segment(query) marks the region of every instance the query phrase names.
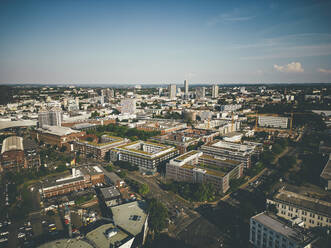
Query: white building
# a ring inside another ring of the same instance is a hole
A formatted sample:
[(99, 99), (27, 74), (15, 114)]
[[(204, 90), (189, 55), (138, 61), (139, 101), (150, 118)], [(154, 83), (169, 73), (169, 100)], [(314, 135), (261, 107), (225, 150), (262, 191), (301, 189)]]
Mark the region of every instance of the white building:
[(219, 90), (219, 86), (215, 84), (215, 85), (212, 86), (212, 98), (218, 98)]
[(312, 244), (316, 239), (312, 233), (308, 231), (296, 224), (288, 222), (270, 213), (262, 212), (250, 218), (250, 229), (249, 242), (258, 248), (268, 247), (273, 248), (308, 248), (312, 247)]
[(174, 84), (170, 84), (168, 89), (169, 93), (169, 97), (171, 100), (176, 99), (176, 85)]
[(53, 109), (49, 111), (45, 110), (46, 111), (40, 111), (38, 114), (38, 118), (39, 126), (42, 127), (47, 125), (48, 126), (61, 126), (62, 120), (62, 113), (61, 109), (57, 108), (53, 108)]
[(286, 129), (288, 126), (288, 119), (287, 117), (269, 116), (259, 116), (258, 119), (258, 125), (262, 127), (269, 127), (278, 128), (282, 128)]
[(129, 114), (131, 115), (136, 113), (136, 100), (134, 99), (128, 98), (130, 99), (125, 99), (121, 100), (121, 114)]
[(197, 99), (201, 99), (205, 98), (205, 87), (199, 87), (197, 88), (196, 89), (196, 97)]

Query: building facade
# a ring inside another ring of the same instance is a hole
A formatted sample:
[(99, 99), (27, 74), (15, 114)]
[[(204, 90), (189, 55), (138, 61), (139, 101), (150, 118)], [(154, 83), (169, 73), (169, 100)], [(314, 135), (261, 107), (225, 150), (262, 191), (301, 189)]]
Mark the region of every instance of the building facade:
[(41, 111), (38, 114), (38, 119), (39, 127), (50, 126), (61, 126), (62, 120), (62, 110), (59, 108), (52, 108), (54, 109)]
[(114, 161), (118, 160), (123, 161), (127, 161), (134, 165), (139, 167), (140, 172), (145, 173), (153, 174), (157, 172), (157, 167), (164, 164), (172, 158), (178, 154), (178, 151), (175, 147), (156, 143), (141, 141), (136, 141), (111, 149), (111, 160)]
[(230, 179), (237, 179), (243, 176), (243, 164), (235, 161), (225, 160), (221, 160), (211, 156), (204, 154), (200, 151), (193, 150), (177, 157), (169, 161), (166, 166), (166, 178), (171, 179), (177, 181), (181, 181), (195, 183), (209, 183), (213, 185), (219, 192), (223, 193), (227, 192), (230, 187)]
[(216, 141), (209, 144), (201, 146), (200, 150), (206, 154), (218, 157), (241, 162), (244, 163), (245, 168), (250, 168), (251, 166), (251, 158), (253, 154), (256, 154), (256, 146), (252, 145), (246, 145), (238, 143), (227, 142), (223, 141)]
[(170, 84), (168, 88), (169, 94), (169, 98), (172, 100), (176, 99), (176, 85), (174, 84)]
[(278, 193), (271, 199), (267, 199), (267, 204), (272, 204), (278, 209), (277, 215), (283, 218), (290, 220), (294, 218), (300, 218), (303, 222), (303, 226), (306, 228), (327, 226), (331, 227), (331, 202), (328, 202), (316, 199), (303, 194), (296, 193), (287, 186), (287, 187), (280, 189)]
[(71, 192), (89, 188), (99, 183), (104, 183), (104, 174), (101, 169), (96, 166), (91, 167), (87, 166), (86, 167), (72, 168), (72, 174), (70, 177), (60, 178), (56, 180), (44, 182), (41, 189), (39, 191), (41, 195), (45, 198), (66, 194)]
[(288, 128), (288, 119), (287, 117), (269, 116), (258, 116), (258, 125), (262, 127), (266, 127), (281, 128), (285, 129)]

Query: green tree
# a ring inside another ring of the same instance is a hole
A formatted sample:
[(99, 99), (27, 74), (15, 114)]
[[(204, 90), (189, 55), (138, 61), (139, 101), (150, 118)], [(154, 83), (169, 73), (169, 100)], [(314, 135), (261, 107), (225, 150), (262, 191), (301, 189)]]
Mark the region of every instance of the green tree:
[(157, 233), (158, 233), (167, 227), (167, 223), (168, 213), (166, 207), (160, 202), (154, 198), (152, 199), (150, 199), (147, 203), (148, 207), (147, 207), (149, 215), (149, 225), (151, 229), (152, 230)]
[(138, 193), (144, 196), (147, 194), (148, 194), (149, 190), (149, 188), (147, 184), (140, 184), (139, 187)]

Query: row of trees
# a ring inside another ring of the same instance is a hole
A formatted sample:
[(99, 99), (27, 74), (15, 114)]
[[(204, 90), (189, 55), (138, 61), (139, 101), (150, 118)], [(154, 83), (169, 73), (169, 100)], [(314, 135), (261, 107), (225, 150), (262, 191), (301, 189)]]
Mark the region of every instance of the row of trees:
[(215, 195), (216, 197), (217, 192), (213, 185), (208, 183), (204, 184), (193, 183), (183, 182), (170, 182), (172, 183), (164, 184), (163, 186), (165, 190), (168, 190), (178, 194), (184, 198), (190, 201), (204, 202), (205, 201), (211, 201), (215, 200)]
[(126, 126), (122, 126), (113, 124), (111, 124), (104, 126), (100, 126), (95, 130), (90, 130), (86, 133), (90, 134), (94, 134), (98, 136), (100, 136), (107, 132), (115, 136), (126, 138), (128, 138), (134, 141), (135, 140), (146, 140), (149, 138), (160, 134), (160, 132), (156, 131), (147, 131), (139, 130), (135, 128), (130, 128)]

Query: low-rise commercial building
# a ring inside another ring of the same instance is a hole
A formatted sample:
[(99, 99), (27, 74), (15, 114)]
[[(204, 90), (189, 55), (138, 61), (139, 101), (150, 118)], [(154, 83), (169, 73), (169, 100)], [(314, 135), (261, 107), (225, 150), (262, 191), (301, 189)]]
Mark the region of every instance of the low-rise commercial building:
[(153, 174), (153, 173), (157, 172), (157, 166), (164, 164), (172, 158), (178, 154), (178, 149), (174, 148), (176, 147), (161, 144), (143, 141), (136, 141), (127, 144), (116, 147), (111, 150), (111, 160), (114, 161), (120, 160), (121, 161), (127, 161), (134, 165), (138, 166), (140, 171), (144, 173), (149, 173)]
[(207, 154), (221, 158), (238, 161), (244, 163), (245, 168), (250, 168), (251, 164), (251, 156), (257, 152), (256, 147), (255, 145), (251, 144), (244, 144), (236, 143), (221, 141), (216, 141), (202, 146), (201, 146), (200, 150), (205, 154)]
[(101, 188), (100, 191), (102, 197), (107, 207), (115, 206), (121, 203), (121, 195), (119, 191), (115, 186), (110, 186), (112, 187)]
[(11, 136), (3, 140), (3, 142), (1, 152), (1, 171), (18, 171), (24, 168), (25, 162), (24, 154), (23, 139), (22, 137), (15, 136)]
[(81, 190), (87, 188), (89, 188), (99, 183), (104, 183), (104, 174), (100, 168), (96, 166), (91, 167), (87, 166), (84, 167), (72, 168), (72, 175), (64, 178), (60, 178), (55, 180), (49, 181), (48, 180), (43, 182), (42, 187), (39, 191), (42, 196), (46, 198), (60, 195), (69, 193), (73, 191)]
[(66, 127), (58, 126), (44, 126), (43, 128), (39, 128), (31, 131), (31, 136), (39, 141), (41, 141), (47, 144), (54, 145), (59, 146), (57, 147), (67, 146), (67, 148), (71, 149), (71, 147), (69, 143), (79, 139), (79, 138), (83, 137), (86, 133), (83, 131), (74, 130), (70, 128)]
[(112, 148), (125, 144), (130, 140), (126, 139), (107, 135), (103, 135), (98, 142), (83, 140), (78, 140), (74, 142), (74, 151), (79, 153), (85, 157), (92, 157), (99, 160), (109, 160), (109, 153)]
[(230, 187), (230, 180), (240, 178), (243, 174), (243, 163), (231, 160), (220, 159), (209, 155), (204, 154), (200, 151), (193, 150), (177, 157), (169, 161), (166, 166), (166, 178), (171, 179), (176, 181), (180, 181), (196, 183), (209, 183), (215, 186), (218, 191), (224, 194)]
[(323, 201), (309, 196), (303, 192), (300, 192), (300, 188), (293, 186), (287, 186), (279, 190), (279, 192), (271, 199), (267, 199), (267, 204), (274, 204), (278, 211), (277, 215), (286, 219), (290, 220), (294, 218), (299, 218), (303, 221), (304, 227), (308, 228), (312, 227), (321, 226), (331, 226), (331, 202)]
[(254, 247), (261, 248), (267, 247), (276, 248), (310, 248), (313, 242), (316, 241), (316, 237), (312, 233), (297, 225), (286, 221), (271, 213), (266, 212), (262, 212), (250, 218), (250, 228), (249, 241)]

